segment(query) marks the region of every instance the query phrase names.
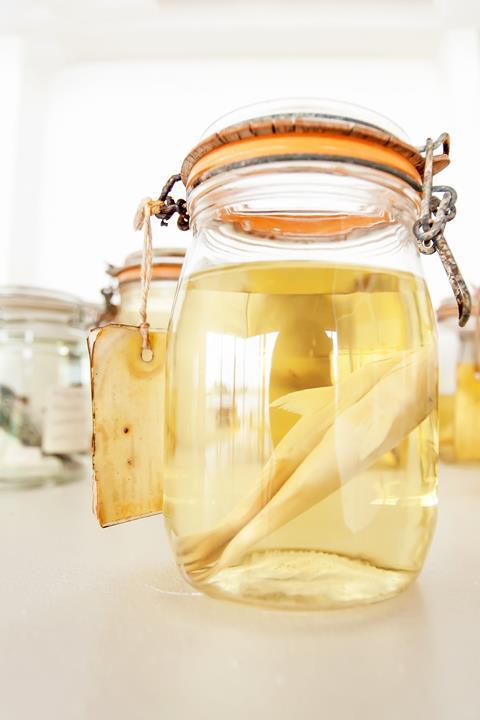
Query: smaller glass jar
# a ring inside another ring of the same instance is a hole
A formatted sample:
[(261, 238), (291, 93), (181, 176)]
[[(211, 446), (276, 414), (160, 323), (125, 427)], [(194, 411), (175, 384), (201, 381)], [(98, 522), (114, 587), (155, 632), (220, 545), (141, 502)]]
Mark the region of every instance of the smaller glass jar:
[[(155, 248), (153, 253), (152, 276), (148, 299), (148, 320), (152, 328), (167, 329), (178, 280), (183, 266), (185, 250), (181, 248)], [(119, 300), (116, 306), (111, 307), (109, 320), (118, 323), (130, 325), (139, 325), (141, 321), (139, 311), (141, 300), (141, 272), (142, 252), (136, 252), (127, 256), (123, 266), (117, 267), (110, 266), (106, 272), (117, 281)]]
[(96, 324), (97, 308), (67, 294), (33, 287), (6, 286), (0, 288), (0, 484), (18, 487), (25, 487), (52, 482), (67, 482), (85, 474), (85, 465), (81, 457), (91, 449), (91, 424), (88, 363), (85, 338), (87, 327)]
[(439, 406), (440, 432), (440, 456), (443, 461), (456, 463), (469, 462), (480, 462), (480, 289), (472, 293), (473, 302), (472, 317), (465, 328), (459, 328), (457, 321), (457, 305), (450, 301), (443, 302), (436, 313), (439, 324), (440, 378), (439, 391), (440, 395)]

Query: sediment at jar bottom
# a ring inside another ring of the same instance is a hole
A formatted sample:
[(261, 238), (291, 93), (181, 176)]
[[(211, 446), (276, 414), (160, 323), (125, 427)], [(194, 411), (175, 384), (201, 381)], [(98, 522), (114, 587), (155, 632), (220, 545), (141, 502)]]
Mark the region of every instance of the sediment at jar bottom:
[(314, 263), (260, 263), (219, 268), (194, 275), (186, 283), (183, 302), (174, 317), (167, 386), (167, 455), (165, 514), (179, 563), (194, 584), (209, 593), (283, 607), (329, 607), (375, 601), (400, 591), (411, 582), (422, 566), (436, 520), (436, 370), (433, 316), (424, 283), (414, 275), (354, 267), (335, 267)]
[(287, 610), (313, 610), (343, 608), (383, 601), (405, 591), (414, 581), (419, 573), (378, 568), (366, 561), (313, 550), (273, 550), (253, 553), (243, 558), (241, 565), (228, 567), (216, 573), (206, 582), (198, 582), (194, 575), (186, 575), (189, 582), (205, 594), (220, 599), (239, 601), (243, 603)]

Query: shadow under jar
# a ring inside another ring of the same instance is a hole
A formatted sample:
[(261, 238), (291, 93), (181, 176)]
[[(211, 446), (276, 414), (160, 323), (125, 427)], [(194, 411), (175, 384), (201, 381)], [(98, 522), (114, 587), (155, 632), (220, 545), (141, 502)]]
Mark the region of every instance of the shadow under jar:
[[(378, 601), (399, 593), (415, 579), (423, 564), (435, 528), (437, 468), (437, 363), (435, 321), (412, 228), (419, 213), (419, 193), (403, 162), (401, 172), (378, 168), (379, 148), (356, 137), (342, 138), (336, 160), (324, 149), (337, 141), (318, 134), (258, 136), (221, 147), (198, 162), (187, 183), (187, 198), (194, 239), (186, 259), (171, 322), (167, 354), (167, 423), (164, 513), (179, 566), (193, 586), (212, 596), (273, 607), (299, 609), (331, 608)], [(367, 153), (372, 162), (356, 162), (356, 153)]]

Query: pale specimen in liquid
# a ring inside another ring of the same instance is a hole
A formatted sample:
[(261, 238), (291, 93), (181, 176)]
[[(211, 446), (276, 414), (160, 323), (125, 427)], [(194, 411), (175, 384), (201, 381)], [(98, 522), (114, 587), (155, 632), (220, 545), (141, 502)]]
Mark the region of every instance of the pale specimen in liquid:
[(167, 430), (164, 510), (178, 561), (191, 582), (209, 594), (280, 607), (332, 607), (382, 599), (405, 588), (420, 570), (432, 536), (436, 514), (437, 436), (435, 329), (433, 315), (424, 281), (413, 274), (368, 268), (281, 261), (224, 266), (194, 274), (184, 282), (174, 317), (167, 359)]

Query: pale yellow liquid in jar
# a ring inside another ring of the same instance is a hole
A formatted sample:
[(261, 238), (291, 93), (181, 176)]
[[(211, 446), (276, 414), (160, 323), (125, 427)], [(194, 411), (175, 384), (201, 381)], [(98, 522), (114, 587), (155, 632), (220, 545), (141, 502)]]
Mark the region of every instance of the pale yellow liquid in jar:
[(459, 364), (457, 372), (457, 390), (455, 414), (455, 455), (460, 460), (475, 461), (480, 460), (480, 377), (475, 372), (474, 364)]
[[(167, 438), (164, 512), (179, 563), (194, 586), (211, 595), (275, 607), (300, 608), (334, 607), (376, 601), (398, 593), (414, 579), (423, 564), (435, 524), (437, 443), (435, 336), (433, 315), (424, 282), (414, 275), (354, 267), (332, 267), (312, 262), (268, 262), (216, 268), (190, 276), (182, 288), (180, 309), (174, 320), (167, 364)], [(397, 416), (416, 371), (412, 362), (431, 356), (426, 382), (412, 392), (419, 398), (409, 415), (420, 413), (418, 418)], [(370, 364), (386, 373), (385, 362), (395, 365), (395, 381), (383, 386), (375, 382), (360, 392), (361, 382), (347, 380)], [(391, 425), (394, 429), (383, 445), (378, 440)], [(325, 432), (309, 445), (310, 438), (318, 434), (323, 421)], [(423, 402), (423, 388), (430, 386), (428, 403)], [(284, 397), (304, 389), (308, 391), (290, 399)]]
[(445, 396), (440, 396), (440, 447), (442, 459), (451, 462), (475, 462), (480, 461), (480, 376), (475, 371), (474, 363), (460, 363), (457, 369), (457, 382), (455, 395)]
[(441, 459), (447, 462), (455, 462), (454, 438), (455, 395), (439, 395), (439, 447)]

